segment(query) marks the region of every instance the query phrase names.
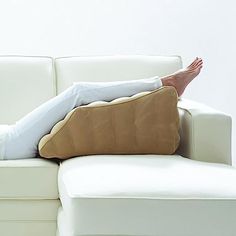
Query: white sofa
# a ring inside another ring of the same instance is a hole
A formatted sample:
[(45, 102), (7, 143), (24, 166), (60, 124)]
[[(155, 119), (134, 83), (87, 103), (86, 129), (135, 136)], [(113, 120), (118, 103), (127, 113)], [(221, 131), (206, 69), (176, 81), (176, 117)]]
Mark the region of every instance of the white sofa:
[[(0, 236), (6, 236), (104, 236), (145, 236), (236, 236), (236, 168), (232, 167), (231, 156), (231, 116), (204, 105), (181, 98), (178, 103), (181, 125), (180, 129), (181, 141), (180, 147), (174, 155), (95, 155), (72, 158), (63, 162), (38, 158), (0, 161)], [(158, 75), (162, 76), (175, 71), (183, 66), (180, 56), (145, 56), (139, 55), (127, 56), (115, 55), (96, 57), (67, 57), (61, 58), (18, 56), (0, 56), (0, 124), (11, 124), (41, 104), (64, 90), (76, 81), (103, 81), (136, 79)]]

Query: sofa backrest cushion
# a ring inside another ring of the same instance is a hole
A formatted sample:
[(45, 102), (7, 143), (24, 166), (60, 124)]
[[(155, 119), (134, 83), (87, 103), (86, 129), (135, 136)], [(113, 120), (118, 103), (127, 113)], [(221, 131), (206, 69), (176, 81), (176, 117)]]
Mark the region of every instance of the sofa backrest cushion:
[(12, 124), (24, 116), (43, 103), (56, 95), (56, 90), (54, 78), (53, 73), (53, 59), (49, 57), (23, 56), (0, 56), (0, 108), (1, 106), (0, 124)]
[(129, 97), (118, 98), (110, 102), (98, 101), (75, 108), (67, 114), (65, 118), (54, 126), (49, 134), (45, 135), (40, 141), (38, 146), (40, 156), (47, 158), (55, 158), (66, 159), (72, 157), (83, 155), (98, 154), (173, 154), (177, 149), (180, 140), (178, 132), (179, 126), (179, 116), (177, 106), (178, 97), (175, 89), (169, 86), (165, 86), (155, 90), (151, 91), (142, 92)]
[(121, 80), (143, 79), (144, 78), (156, 76), (163, 76), (174, 72), (182, 67), (182, 61), (180, 56), (162, 56), (130, 55), (115, 55), (111, 56), (97, 56), (69, 57), (55, 58), (55, 67), (57, 78), (57, 94), (63, 91), (73, 84), (73, 82), (86, 81), (97, 82), (101, 81), (103, 82)]

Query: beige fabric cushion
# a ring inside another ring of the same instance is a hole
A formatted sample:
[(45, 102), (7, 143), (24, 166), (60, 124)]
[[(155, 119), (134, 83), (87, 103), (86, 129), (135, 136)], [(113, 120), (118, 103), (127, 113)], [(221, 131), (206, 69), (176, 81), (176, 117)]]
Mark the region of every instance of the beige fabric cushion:
[(42, 157), (49, 158), (55, 158), (65, 159), (76, 156), (94, 154), (173, 154), (176, 150), (179, 144), (180, 139), (178, 131), (179, 127), (179, 116), (177, 106), (178, 97), (174, 87), (166, 86), (152, 91), (141, 92), (130, 97), (122, 97), (109, 102), (99, 101), (77, 107), (68, 113), (65, 118), (54, 126), (49, 134), (45, 135), (39, 142), (39, 153)]

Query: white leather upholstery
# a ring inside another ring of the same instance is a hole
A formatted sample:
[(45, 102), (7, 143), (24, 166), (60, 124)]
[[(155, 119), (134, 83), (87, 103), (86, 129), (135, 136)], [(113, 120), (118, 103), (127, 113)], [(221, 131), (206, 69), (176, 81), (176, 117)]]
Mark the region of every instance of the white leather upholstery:
[(8, 132), (11, 126), (9, 125), (1, 125), (0, 123), (0, 162), (3, 158), (5, 150), (3, 149), (5, 148), (4, 145), (5, 139)]
[(57, 78), (57, 90), (59, 94), (74, 83), (72, 82), (85, 81), (91, 81), (95, 82), (100, 81), (107, 81), (126, 80), (139, 79), (156, 76), (156, 75), (161, 76), (174, 72), (182, 67), (182, 59), (178, 56), (146, 56), (140, 55), (128, 56), (115, 55), (113, 56), (73, 57), (55, 58), (55, 66)]
[[(219, 198), (236, 198), (236, 169), (228, 165), (210, 163), (193, 160), (176, 155), (153, 155), (95, 155), (78, 157), (66, 160), (62, 163), (59, 169), (58, 177), (61, 200), (65, 200), (63, 195), (69, 195), (74, 202), (76, 198), (106, 197), (153, 198), (202, 198), (206, 199)], [(64, 204), (71, 204), (68, 202), (63, 202)], [(227, 183), (222, 185), (218, 182)]]
[(218, 163), (222, 163), (232, 165), (231, 148), (231, 139), (232, 119), (229, 115), (205, 105), (200, 103), (185, 99), (181, 99), (178, 103), (180, 118), (180, 132), (181, 140), (179, 148), (177, 151), (180, 155), (196, 160), (208, 162)]
[(0, 161), (0, 199), (57, 199), (58, 197), (57, 177), (58, 169), (58, 165), (51, 161), (40, 158), (31, 158), (33, 159), (12, 160), (8, 160)]
[(110, 235), (119, 236), (123, 235), (144, 236), (162, 235), (167, 236), (235, 236), (235, 215), (236, 203), (235, 199), (231, 200), (222, 200), (188, 199), (125, 199), (118, 199), (114, 198), (104, 199), (92, 199), (81, 199), (82, 206), (77, 210), (81, 210), (81, 215), (77, 219), (76, 230), (70, 229), (71, 223), (64, 212), (60, 207), (57, 223), (59, 227), (57, 236), (83, 236), (87, 235), (94, 236), (106, 236)]
[(3, 236), (55, 236), (56, 232), (56, 221), (45, 221), (43, 220), (39, 221), (26, 220), (22, 221), (0, 221), (0, 235)]
[[(207, 163), (188, 159), (177, 155), (126, 155), (94, 155), (69, 159), (61, 164), (58, 176), (59, 192), (63, 208), (59, 211), (58, 224), (60, 236), (97, 235), (164, 235), (168, 236), (177, 235), (185, 236), (220, 235), (232, 236), (232, 227), (236, 209), (236, 169), (228, 165)], [(210, 227), (213, 223), (215, 227)], [(68, 234), (63, 234), (64, 230)]]
[(53, 64), (52, 58), (48, 57), (19, 56), (0, 56), (0, 108), (1, 106), (0, 124), (11, 124), (18, 120), (32, 110), (55, 95), (55, 85), (53, 73)]
[(39, 158), (31, 158), (33, 159), (9, 160), (0, 161), (0, 235), (8, 236), (31, 236), (29, 235), (39, 236), (43, 235), (48, 236), (54, 236), (56, 231), (57, 209), (61, 204), (58, 198), (57, 176), (58, 174), (58, 165), (53, 162)]
[[(21, 199), (23, 200), (17, 199), (13, 199), (7, 198), (9, 199), (1, 199), (0, 204), (0, 221), (40, 221), (38, 220), (45, 221), (56, 221), (57, 215), (57, 210), (61, 204), (59, 200), (35, 199)], [(1, 232), (0, 235), (2, 235)]]
[(30, 235), (38, 236), (53, 236), (55, 235), (57, 219), (57, 209), (61, 204), (59, 200), (35, 200), (25, 199), (21, 200), (5, 199), (6, 200), (0, 199), (0, 236), (32, 236)]
[[(71, 225), (62, 208), (59, 208), (57, 223), (58, 227), (57, 236), (77, 236), (81, 235), (100, 236), (116, 235), (149, 236), (157, 235), (172, 236), (235, 236), (235, 213), (236, 203), (235, 199), (231, 200), (224, 200), (186, 199), (115, 199), (117, 198), (97, 199), (92, 198), (90, 199), (81, 199), (82, 207), (79, 209), (83, 217), (78, 218), (76, 231), (70, 228)], [(77, 234), (78, 230), (82, 234)], [(81, 229), (77, 228), (81, 225)], [(88, 234), (83, 234), (85, 232)]]

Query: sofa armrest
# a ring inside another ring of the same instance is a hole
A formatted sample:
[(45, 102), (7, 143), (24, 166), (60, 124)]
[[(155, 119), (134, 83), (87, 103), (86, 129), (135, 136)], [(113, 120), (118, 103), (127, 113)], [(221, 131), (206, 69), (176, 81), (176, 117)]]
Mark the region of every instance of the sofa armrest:
[(222, 163), (232, 165), (231, 150), (231, 135), (232, 121), (231, 116), (203, 104), (199, 103), (186, 99), (179, 99), (178, 103), (178, 107), (180, 119), (180, 143), (179, 147), (176, 152), (177, 153), (185, 157), (195, 160), (217, 163)]

